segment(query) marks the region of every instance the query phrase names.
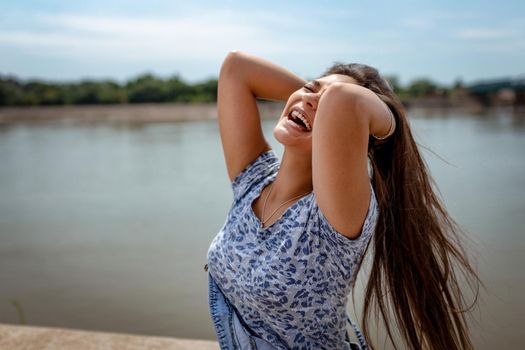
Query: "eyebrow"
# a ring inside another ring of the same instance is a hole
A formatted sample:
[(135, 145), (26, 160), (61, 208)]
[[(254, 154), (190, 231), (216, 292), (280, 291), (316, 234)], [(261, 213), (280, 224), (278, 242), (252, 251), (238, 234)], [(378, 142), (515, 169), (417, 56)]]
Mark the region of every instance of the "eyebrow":
[(311, 82), (317, 89), (321, 87), (321, 83), (317, 80), (312, 80)]

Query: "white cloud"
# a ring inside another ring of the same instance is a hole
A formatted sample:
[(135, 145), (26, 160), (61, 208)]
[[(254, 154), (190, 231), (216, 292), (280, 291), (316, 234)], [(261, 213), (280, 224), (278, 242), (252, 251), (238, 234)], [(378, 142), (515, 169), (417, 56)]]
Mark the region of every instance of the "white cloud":
[[(424, 54), (440, 57), (444, 55), (455, 56), (461, 52), (483, 51), (488, 50), (512, 53), (519, 38), (516, 33), (523, 33), (522, 26), (509, 23), (495, 30), (472, 26), (449, 13), (405, 14), (381, 25), (365, 27), (359, 13), (344, 11), (335, 16), (332, 9), (326, 9), (322, 15), (309, 15), (302, 11), (291, 12), (205, 9), (205, 11), (179, 14), (169, 17), (137, 17), (121, 15), (65, 14), (38, 13), (40, 14), (10, 15), (9, 21), (0, 21), (0, 47), (3, 70), (23, 75), (70, 75), (81, 74), (129, 77), (145, 69), (163, 74), (171, 74), (175, 68), (190, 80), (216, 74), (221, 60), (228, 50), (237, 49), (247, 51), (270, 59), (303, 75), (314, 76), (335, 60), (365, 62), (394, 72), (407, 61), (409, 71), (417, 58)], [(425, 32), (425, 38), (414, 35), (420, 30)], [(499, 40), (511, 37), (517, 40)]]
[(223, 57), (228, 50), (239, 49), (265, 55), (290, 55), (294, 57), (330, 57), (361, 53), (390, 52), (394, 47), (369, 44), (357, 37), (353, 40), (343, 33), (337, 33), (331, 36), (319, 32), (311, 19), (299, 16), (281, 15), (264, 11), (257, 13), (238, 11), (215, 11), (171, 19), (117, 17), (104, 17), (69, 14), (50, 15), (46, 14), (36, 14), (32, 20), (39, 30), (17, 29), (5, 29), (0, 32), (0, 44), (36, 51), (40, 54), (53, 55), (57, 53), (71, 57), (88, 56), (101, 59), (150, 62), (175, 58), (189, 60), (207, 57)]
[(152, 71), (158, 74), (171, 74), (175, 69), (188, 79), (193, 80), (217, 74), (222, 59), (229, 50), (238, 49), (267, 58), (305, 76), (316, 76), (334, 61), (357, 61), (374, 63), (378, 57), (392, 57), (399, 54), (404, 45), (400, 45), (401, 36), (397, 37), (380, 30), (365, 31), (357, 30), (346, 24), (341, 28), (316, 22), (310, 16), (293, 16), (272, 12), (225, 11), (221, 10), (169, 18), (153, 18), (67, 14), (52, 15), (48, 14), (26, 15), (24, 25), (5, 27), (0, 21), (0, 50), (9, 54), (2, 58), (4, 70), (27, 76), (42, 75), (42, 66), (35, 62), (46, 62), (46, 75), (70, 76), (75, 69), (78, 75), (100, 75), (126, 78), (144, 70)]
[(260, 38), (267, 43), (266, 49), (271, 52), (284, 49), (277, 44), (269, 40), (270, 33), (261, 26), (245, 24), (234, 21), (227, 13), (219, 16), (201, 16), (197, 18), (185, 18), (169, 20), (98, 17), (92, 16), (64, 15), (52, 16), (40, 15), (35, 18), (41, 24), (48, 24), (46, 30), (33, 31), (21, 30), (3, 31), (0, 35), (0, 43), (41, 50), (63, 50), (71, 55), (86, 54), (102, 57), (107, 56), (129, 59), (131, 54), (136, 59), (152, 59), (152, 55), (183, 55), (189, 59), (207, 54), (213, 55), (224, 52), (224, 47), (234, 48), (240, 46), (252, 49), (255, 45), (253, 38)]

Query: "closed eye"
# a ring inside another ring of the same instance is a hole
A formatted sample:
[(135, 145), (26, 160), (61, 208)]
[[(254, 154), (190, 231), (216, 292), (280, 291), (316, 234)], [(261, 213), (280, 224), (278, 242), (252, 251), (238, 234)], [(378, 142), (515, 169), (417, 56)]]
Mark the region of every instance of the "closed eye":
[(314, 89), (313, 85), (312, 85), (309, 83), (305, 85), (304, 84), (303, 89), (304, 89), (310, 92), (314, 92)]
[(319, 90), (321, 86), (320, 82), (316, 80), (314, 80), (307, 82), (302, 88), (310, 92), (315, 92)]

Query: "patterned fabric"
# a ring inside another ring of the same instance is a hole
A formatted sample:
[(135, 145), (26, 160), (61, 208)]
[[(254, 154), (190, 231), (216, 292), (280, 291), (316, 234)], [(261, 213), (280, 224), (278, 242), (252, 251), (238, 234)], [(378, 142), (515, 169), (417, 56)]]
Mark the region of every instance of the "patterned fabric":
[(376, 225), (378, 212), (375, 195), (372, 189), (368, 212), (360, 236), (352, 241), (336, 231), (322, 214), (316, 202), (314, 192), (306, 195), (290, 206), (274, 224), (264, 228), (252, 209), (252, 203), (260, 194), (263, 188), (275, 179), (280, 163), (272, 150), (262, 154), (245, 169), (232, 183), (234, 199), (225, 224), (212, 242), (208, 252), (209, 271), (228, 300), (233, 305), (247, 327), (257, 336), (267, 341), (278, 349), (344, 349), (350, 346), (345, 340), (346, 324), (346, 302), (356, 276), (356, 268), (361, 259)]

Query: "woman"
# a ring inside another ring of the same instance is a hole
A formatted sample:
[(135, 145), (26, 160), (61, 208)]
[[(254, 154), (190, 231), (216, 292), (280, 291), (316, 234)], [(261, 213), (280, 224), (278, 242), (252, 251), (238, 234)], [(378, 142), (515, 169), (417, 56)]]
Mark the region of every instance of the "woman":
[[(472, 345), (466, 328), (464, 299), (458, 287), (458, 271), (477, 283), (477, 277), (459, 243), (455, 225), (432, 190), (430, 178), (414, 141), (401, 103), (375, 69), (364, 65), (334, 65), (320, 78), (307, 82), (290, 72), (263, 59), (239, 52), (230, 52), (222, 64), (218, 88), (218, 112), (221, 136), (228, 173), (233, 188), (234, 200), (225, 224), (213, 241), (208, 252), (211, 314), (222, 349), (352, 349), (347, 333), (346, 303), (368, 243), (372, 242), (374, 256), (364, 302), (363, 337), (353, 324), (361, 349), (372, 345), (368, 324), (370, 316), (381, 315), (391, 340), (393, 325), (398, 328), (404, 342), (410, 349), (471, 349)], [(274, 130), (274, 137), (285, 146), (281, 164), (263, 137), (256, 98), (288, 101)]]

